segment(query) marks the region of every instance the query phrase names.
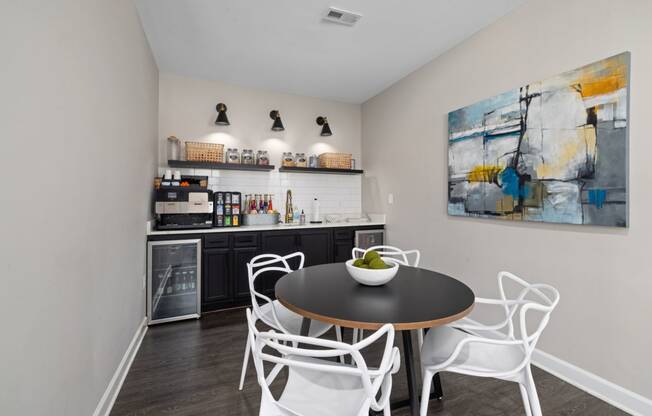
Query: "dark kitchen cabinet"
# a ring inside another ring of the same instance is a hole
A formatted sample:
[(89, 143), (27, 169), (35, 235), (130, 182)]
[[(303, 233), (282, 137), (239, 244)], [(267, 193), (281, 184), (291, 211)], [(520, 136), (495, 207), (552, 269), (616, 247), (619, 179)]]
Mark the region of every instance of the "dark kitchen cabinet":
[[(366, 227), (334, 227), (264, 231), (240, 231), (212, 233), (208, 232), (202, 235), (202, 261), (201, 304), (202, 313), (227, 308), (249, 305), (250, 299), (247, 263), (257, 255), (266, 253), (284, 256), (299, 251), (305, 254), (305, 267), (334, 262), (344, 262), (350, 258), (354, 242), (355, 231), (359, 229), (377, 229), (383, 227), (370, 226)], [(272, 272), (263, 274), (257, 282), (257, 291), (273, 298), (275, 283), (286, 273), (280, 272)], [(172, 235), (150, 236), (149, 241), (196, 239), (198, 234)], [(299, 262), (291, 259), (290, 268), (298, 269)]]
[(340, 230), (342, 229), (337, 229), (333, 231), (333, 262), (344, 262), (350, 259), (352, 255), (352, 250), (354, 246), (354, 231), (348, 229)]
[(333, 247), (333, 262), (336, 263), (346, 262), (348, 260), (352, 258), (352, 252), (354, 245), (353, 241), (335, 241)]
[(290, 231), (276, 232), (262, 232), (262, 251), (265, 253), (284, 255), (290, 254), (297, 251), (297, 237), (298, 233)]
[[(276, 254), (284, 256), (299, 251), (304, 253), (305, 257), (305, 262), (304, 267), (315, 265), (328, 263), (331, 261), (330, 230), (326, 229), (314, 229), (310, 230), (302, 230), (278, 232), (264, 232), (262, 236), (262, 252)], [(298, 267), (298, 263), (290, 260), (290, 266), (294, 269)]]
[(202, 293), (202, 304), (226, 301), (230, 300), (231, 296), (230, 287), (231, 274), (230, 259), (230, 251), (227, 247), (223, 249), (203, 249)]
[[(234, 296), (237, 298), (249, 298), (250, 294), (249, 287), (249, 281), (247, 263), (256, 256), (260, 254), (258, 247), (239, 247), (233, 249), (233, 262), (235, 286)], [(264, 290), (261, 283), (257, 283), (256, 288), (258, 290)]]
[(330, 230), (327, 230), (320, 229), (318, 230), (301, 230), (298, 234), (298, 238), (297, 251), (302, 251), (305, 256), (305, 267), (329, 263), (331, 262)]

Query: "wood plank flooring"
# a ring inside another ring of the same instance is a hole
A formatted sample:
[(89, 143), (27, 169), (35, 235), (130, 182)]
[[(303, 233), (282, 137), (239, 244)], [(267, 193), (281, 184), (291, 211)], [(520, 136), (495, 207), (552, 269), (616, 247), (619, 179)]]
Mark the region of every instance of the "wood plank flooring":
[[(244, 309), (205, 314), (200, 320), (187, 321), (150, 327), (113, 408), (111, 416), (136, 415), (211, 416), (257, 416), (261, 389), (257, 385), (251, 360), (244, 391), (237, 390), (246, 338), (246, 324)], [(496, 380), (442, 373), (442, 383), (445, 397), (441, 402), (431, 401), (428, 415), (447, 416), (477, 415), (484, 416), (524, 414), (520, 395), (517, 384)], [(575, 416), (614, 416), (627, 414), (535, 367), (534, 375), (544, 415)], [(401, 370), (394, 378), (393, 398), (407, 397), (405, 373)], [(391, 412), (396, 416), (408, 416), (407, 408)], [(282, 378), (275, 382), (276, 390), (282, 387)], [(345, 332), (345, 339), (350, 339), (350, 332)], [(403, 344), (398, 335), (396, 345)], [(371, 350), (370, 355), (378, 353)]]

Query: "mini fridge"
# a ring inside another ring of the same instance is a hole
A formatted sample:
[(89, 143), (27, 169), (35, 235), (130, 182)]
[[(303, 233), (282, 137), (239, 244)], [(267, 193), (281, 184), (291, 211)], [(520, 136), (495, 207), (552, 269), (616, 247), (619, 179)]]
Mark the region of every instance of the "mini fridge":
[(355, 247), (362, 249), (367, 249), (374, 246), (385, 245), (384, 239), (385, 240), (384, 236), (385, 234), (383, 229), (375, 229), (373, 230), (361, 230), (355, 231), (355, 242), (354, 240)]
[(183, 240), (155, 241), (148, 242), (147, 301), (148, 325), (200, 317), (201, 249), (201, 239), (185, 239)]

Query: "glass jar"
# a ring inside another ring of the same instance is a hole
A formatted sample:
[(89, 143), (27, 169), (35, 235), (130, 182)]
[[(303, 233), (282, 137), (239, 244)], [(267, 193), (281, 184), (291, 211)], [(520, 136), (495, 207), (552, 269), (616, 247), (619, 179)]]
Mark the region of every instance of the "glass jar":
[(309, 167), (312, 168), (318, 168), (319, 166), (318, 160), (318, 156), (314, 154), (309, 157)]
[(226, 162), (229, 163), (239, 164), (241, 161), (240, 153), (237, 148), (230, 148), (227, 150), (226, 157)]
[(168, 160), (180, 160), (180, 143), (179, 139), (174, 136), (167, 137), (167, 154)]
[(282, 166), (285, 167), (294, 167), (295, 165), (295, 160), (293, 154), (290, 152), (284, 152), (282, 158)]
[(243, 149), (241, 159), (242, 164), (251, 165), (255, 164), (254, 154), (252, 149)]
[(269, 165), (269, 158), (268, 151), (259, 150), (257, 153), (257, 164), (260, 165)]
[(295, 158), (295, 166), (298, 167), (307, 167), (308, 161), (306, 157), (305, 153), (296, 153)]

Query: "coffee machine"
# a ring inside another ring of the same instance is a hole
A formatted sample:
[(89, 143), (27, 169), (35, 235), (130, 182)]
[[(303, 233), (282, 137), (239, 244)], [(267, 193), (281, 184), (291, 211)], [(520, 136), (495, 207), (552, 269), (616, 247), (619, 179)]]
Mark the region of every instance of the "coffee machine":
[(155, 190), (155, 211), (157, 222), (157, 229), (162, 230), (191, 229), (196, 229), (211, 228), (213, 225), (213, 196), (211, 190), (177, 186), (166, 186)]

